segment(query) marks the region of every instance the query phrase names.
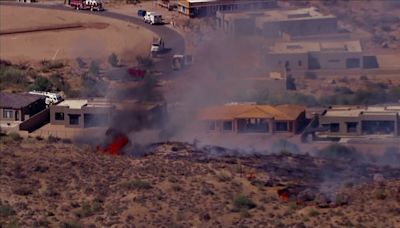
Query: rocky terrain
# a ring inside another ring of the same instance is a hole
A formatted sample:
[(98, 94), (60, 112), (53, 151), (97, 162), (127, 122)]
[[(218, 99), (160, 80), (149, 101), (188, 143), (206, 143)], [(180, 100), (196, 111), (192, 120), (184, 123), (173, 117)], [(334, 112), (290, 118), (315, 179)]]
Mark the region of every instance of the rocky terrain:
[(148, 147), (134, 150), (133, 156), (113, 156), (99, 153), (87, 146), (76, 146), (67, 141), (48, 140), (30, 138), (24, 139), (2, 136), (0, 158), (0, 227), (343, 227), (347, 226), (364, 227), (397, 227), (400, 223), (400, 169), (359, 164), (349, 160), (338, 160), (312, 157), (308, 155), (296, 155), (284, 152), (277, 154), (246, 154), (241, 151), (235, 151), (213, 146), (199, 148), (192, 144), (173, 142), (155, 144)]

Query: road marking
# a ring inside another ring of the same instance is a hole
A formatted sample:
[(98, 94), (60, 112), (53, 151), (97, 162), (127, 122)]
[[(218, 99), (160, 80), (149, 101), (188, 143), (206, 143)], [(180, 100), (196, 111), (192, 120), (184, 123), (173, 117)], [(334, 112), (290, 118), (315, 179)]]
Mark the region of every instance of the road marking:
[(59, 49), (57, 49), (57, 50), (52, 58), (52, 60), (56, 60), (55, 59), (59, 51)]

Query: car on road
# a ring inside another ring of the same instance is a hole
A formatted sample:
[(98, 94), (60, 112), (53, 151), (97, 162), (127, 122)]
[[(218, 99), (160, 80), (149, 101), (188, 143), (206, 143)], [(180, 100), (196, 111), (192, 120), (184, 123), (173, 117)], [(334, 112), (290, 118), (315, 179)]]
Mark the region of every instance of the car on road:
[(137, 12), (137, 15), (140, 17), (144, 17), (146, 14), (146, 10), (139, 9)]

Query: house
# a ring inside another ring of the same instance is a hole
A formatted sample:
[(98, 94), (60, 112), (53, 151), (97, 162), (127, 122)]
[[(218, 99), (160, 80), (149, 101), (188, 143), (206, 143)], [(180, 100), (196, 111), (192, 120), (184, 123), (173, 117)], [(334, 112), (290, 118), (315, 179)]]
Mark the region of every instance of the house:
[(322, 130), (318, 134), (333, 137), (347, 137), (356, 136), (377, 135), (400, 136), (400, 105), (394, 105), (390, 106), (372, 106), (368, 107), (360, 106), (334, 106), (330, 107), (320, 116), (319, 123)]
[[(354, 41), (336, 41), (314, 42), (309, 41), (307, 42), (278, 42), (273, 45), (275, 46), (270, 47), (266, 59), (268, 67), (272, 70), (277, 71), (284, 71), (285, 69), (296, 70), (332, 69), (343, 69), (364, 68), (364, 56), (360, 42), (356, 40)], [(365, 56), (366, 59), (369, 56)]]
[(264, 36), (268, 38), (281, 38), (286, 37), (291, 38), (315, 36), (315, 35), (332, 34), (338, 32), (337, 18), (333, 15), (325, 15), (321, 13), (314, 7), (306, 8), (291, 10), (285, 10), (281, 9), (277, 10), (258, 11), (246, 12), (242, 11), (228, 12), (218, 12), (216, 17), (217, 19), (217, 26), (223, 31), (234, 34), (252, 34), (256, 33)]
[(156, 103), (144, 103), (136, 100), (116, 101), (112, 101), (105, 99), (68, 99), (56, 105), (50, 106), (50, 125), (62, 125), (68, 128), (81, 128), (104, 127), (108, 127), (112, 125), (117, 128), (127, 128), (131, 129), (145, 127), (150, 127), (156, 125), (165, 115), (164, 111), (165, 109), (164, 105)]
[(83, 99), (67, 99), (56, 105), (50, 106), (50, 125), (62, 125), (68, 128), (77, 128), (100, 127), (107, 127), (110, 121), (112, 112), (116, 108), (107, 101), (102, 99), (95, 100)]
[[(211, 16), (215, 16), (216, 12), (221, 11), (249, 10), (272, 8), (277, 6), (277, 0), (180, 0), (178, 2), (177, 9), (179, 13), (192, 17)], [(163, 1), (165, 5), (165, 0)]]
[(0, 121), (9, 123), (12, 122), (21, 122), (26, 120), (45, 109), (46, 109), (45, 99), (47, 98), (43, 96), (24, 93), (14, 93), (0, 92)]
[(239, 134), (252, 133), (267, 134), (286, 133), (295, 134), (300, 132), (306, 124), (305, 113), (305, 107), (296, 105), (279, 105), (275, 106), (267, 105), (259, 105), (251, 103), (234, 103), (221, 106), (208, 107), (200, 111), (198, 118), (204, 125), (209, 133), (230, 133)]

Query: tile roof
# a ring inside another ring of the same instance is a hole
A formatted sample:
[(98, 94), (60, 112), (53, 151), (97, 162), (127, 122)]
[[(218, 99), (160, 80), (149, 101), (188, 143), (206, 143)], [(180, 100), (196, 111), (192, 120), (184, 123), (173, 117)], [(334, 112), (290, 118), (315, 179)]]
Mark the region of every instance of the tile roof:
[(305, 107), (296, 105), (282, 105), (274, 106), (266, 105), (244, 104), (237, 104), (233, 105), (215, 106), (204, 108), (206, 109), (201, 110), (198, 116), (199, 120), (228, 120), (244, 118), (273, 118), (277, 120), (295, 120), (301, 113), (305, 111)]
[(34, 102), (42, 98), (44, 98), (44, 96), (30, 94), (24, 93), (14, 93), (0, 92), (0, 107), (4, 108), (19, 109), (23, 107), (25, 107)]

